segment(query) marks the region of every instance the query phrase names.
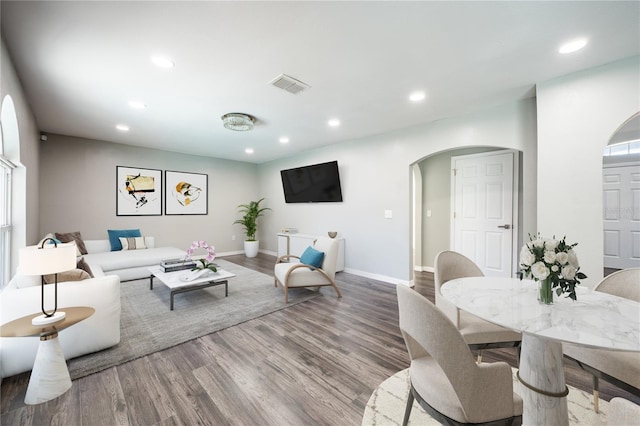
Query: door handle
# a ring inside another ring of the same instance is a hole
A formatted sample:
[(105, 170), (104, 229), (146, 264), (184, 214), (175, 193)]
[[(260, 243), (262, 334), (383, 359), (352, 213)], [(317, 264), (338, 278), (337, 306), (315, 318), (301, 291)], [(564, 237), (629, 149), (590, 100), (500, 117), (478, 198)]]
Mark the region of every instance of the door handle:
[(511, 229), (511, 225), (510, 224), (506, 224), (504, 225), (499, 225), (498, 228), (507, 229)]

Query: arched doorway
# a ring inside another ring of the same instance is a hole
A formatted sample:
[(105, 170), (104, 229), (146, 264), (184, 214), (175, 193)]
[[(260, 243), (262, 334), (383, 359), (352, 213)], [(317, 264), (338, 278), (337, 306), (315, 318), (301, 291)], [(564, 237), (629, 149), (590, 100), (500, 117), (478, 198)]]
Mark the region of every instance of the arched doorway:
[[(411, 165), (413, 183), (412, 188), (412, 226), (413, 230), (412, 241), (412, 253), (413, 271), (433, 272), (433, 260), (438, 252), (451, 249), (452, 210), (451, 203), (452, 192), (451, 185), (452, 174), (451, 165), (452, 157), (477, 154), (503, 150), (503, 147), (469, 147), (438, 152), (424, 158)], [(522, 229), (516, 225), (522, 221), (520, 210), (517, 210), (516, 216), (512, 219), (516, 227), (515, 243), (512, 249), (514, 258), (517, 258), (517, 251), (523, 240)], [(522, 204), (522, 198), (521, 185), (515, 185), (513, 191), (518, 205)], [(517, 182), (522, 182), (522, 155), (518, 155)]]
[(616, 270), (634, 267), (640, 267), (640, 112), (635, 114), (623, 123), (614, 133), (609, 140), (603, 156), (603, 212), (604, 272), (605, 276)]

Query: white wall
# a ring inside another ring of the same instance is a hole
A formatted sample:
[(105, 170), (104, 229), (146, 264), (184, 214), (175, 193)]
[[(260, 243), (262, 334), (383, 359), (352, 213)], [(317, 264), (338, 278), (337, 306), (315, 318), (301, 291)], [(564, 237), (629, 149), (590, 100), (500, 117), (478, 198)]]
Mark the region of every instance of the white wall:
[(4, 155), (18, 166), (12, 173), (12, 222), (13, 228), (11, 250), (11, 275), (15, 273), (17, 266), (18, 249), (34, 241), (38, 232), (37, 228), (39, 212), (39, 190), (38, 186), (39, 178), (39, 134), (35, 119), (26, 98), (5, 44), (4, 40), (0, 40), (0, 103), (8, 94), (12, 98), (17, 117), (19, 138), (19, 145), (9, 139), (5, 140), (5, 150)]
[[(244, 236), (241, 227), (232, 223), (240, 217), (235, 206), (258, 198), (256, 165), (248, 163), (182, 154), (59, 135), (48, 135), (48, 140), (42, 143), (40, 206), (42, 210), (40, 217), (40, 236), (50, 232), (63, 232), (80, 231), (84, 239), (107, 239), (107, 229), (140, 228), (144, 235), (156, 236), (156, 245), (173, 246), (186, 249), (193, 240), (205, 240), (216, 247), (216, 253), (239, 252), (243, 250)], [(116, 216), (116, 166), (124, 166), (201, 173), (208, 174), (208, 215)]]
[[(325, 235), (327, 231), (335, 230), (346, 239), (346, 269), (395, 282), (407, 282), (412, 279), (411, 234), (412, 164), (435, 153), (461, 147), (486, 146), (517, 149), (523, 153), (523, 168), (525, 196), (523, 224), (525, 233), (535, 230), (535, 101), (528, 99), (429, 124), (313, 150), (291, 158), (266, 163), (259, 166), (260, 194), (266, 197), (273, 212), (264, 222), (260, 235), (262, 247), (276, 252), (276, 234), (282, 227), (297, 227), (301, 232)], [(344, 203), (312, 204), (285, 204), (279, 172), (282, 169), (323, 162), (337, 159), (342, 182)], [(393, 219), (384, 219), (384, 210), (392, 210)]]
[(640, 57), (635, 57), (604, 66), (558, 78), (538, 85), (537, 92), (538, 118), (538, 229), (544, 235), (566, 236), (569, 242), (578, 242), (577, 251), (583, 272), (589, 277), (584, 283), (592, 288), (603, 276), (602, 168), (603, 151), (613, 133), (629, 117), (640, 110)]

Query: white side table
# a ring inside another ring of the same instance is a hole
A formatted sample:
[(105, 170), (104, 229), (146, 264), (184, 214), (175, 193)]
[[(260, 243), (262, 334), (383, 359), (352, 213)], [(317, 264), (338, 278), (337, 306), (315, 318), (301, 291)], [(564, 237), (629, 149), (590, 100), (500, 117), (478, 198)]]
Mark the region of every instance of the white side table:
[(22, 317), (4, 324), (0, 328), (0, 337), (23, 337), (40, 335), (40, 342), (31, 374), (25, 398), (25, 404), (32, 405), (39, 404), (58, 397), (71, 388), (71, 381), (65, 358), (58, 339), (58, 332), (79, 322), (89, 317), (96, 311), (92, 307), (69, 307), (58, 309), (66, 313), (66, 317), (59, 322), (43, 327), (34, 327), (31, 322), (34, 317), (42, 314), (38, 313)]

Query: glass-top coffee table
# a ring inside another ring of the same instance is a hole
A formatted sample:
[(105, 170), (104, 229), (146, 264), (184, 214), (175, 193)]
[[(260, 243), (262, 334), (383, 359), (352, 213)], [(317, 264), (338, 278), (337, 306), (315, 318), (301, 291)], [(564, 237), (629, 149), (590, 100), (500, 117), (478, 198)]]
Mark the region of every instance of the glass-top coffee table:
[(222, 269), (218, 268), (217, 272), (212, 272), (194, 279), (190, 279), (192, 272), (188, 270), (169, 272), (163, 272), (162, 268), (158, 265), (147, 269), (151, 272), (150, 281), (150, 290), (153, 290), (153, 282), (154, 278), (158, 279), (166, 286), (170, 289), (170, 310), (174, 310), (174, 298), (175, 294), (197, 290), (220, 285), (224, 285), (225, 289), (225, 297), (228, 297), (228, 279), (236, 276), (235, 275)]

